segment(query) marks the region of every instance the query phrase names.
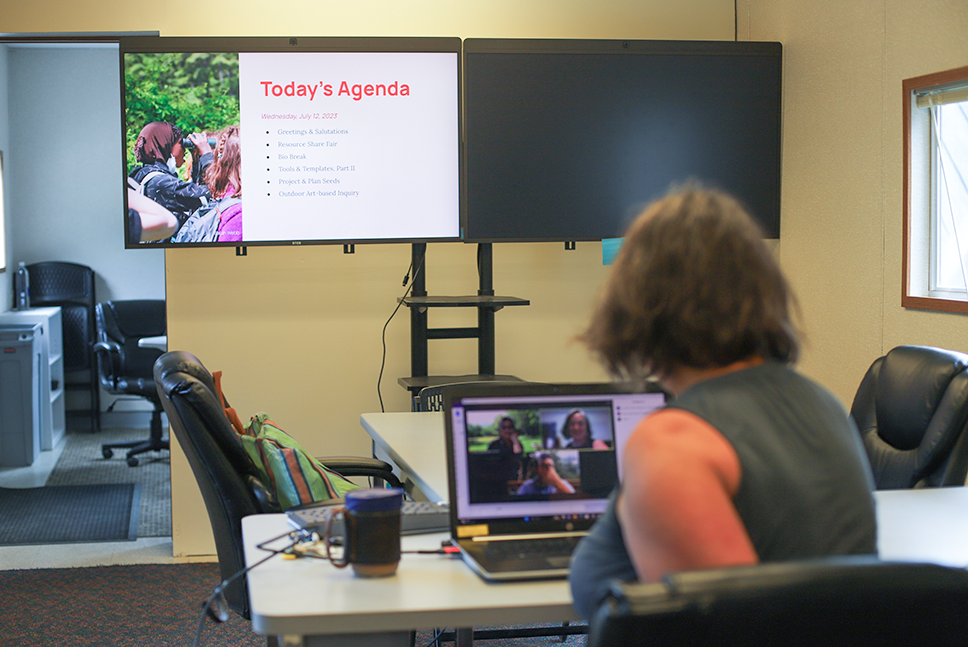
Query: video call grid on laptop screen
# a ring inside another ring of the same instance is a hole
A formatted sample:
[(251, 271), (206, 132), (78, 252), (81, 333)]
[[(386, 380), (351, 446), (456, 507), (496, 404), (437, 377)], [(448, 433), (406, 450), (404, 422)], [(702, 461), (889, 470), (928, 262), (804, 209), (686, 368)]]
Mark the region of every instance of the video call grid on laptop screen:
[[(642, 418), (665, 403), (664, 393), (601, 393), (457, 396), (450, 398), (448, 412), (452, 489), (451, 500), (458, 523), (474, 523), (486, 520), (544, 518), (592, 520), (604, 511), (609, 495), (621, 476), (620, 456), (628, 437)], [(536, 463), (547, 460), (546, 456), (552, 456), (557, 474), (574, 487), (574, 493), (537, 493), (525, 483), (536, 475)], [(601, 441), (596, 448), (572, 449), (564, 431), (565, 420), (574, 409), (580, 409), (588, 420), (593, 440)], [(507, 415), (516, 422), (523, 451), (519, 456), (510, 456), (496, 447), (500, 422)]]

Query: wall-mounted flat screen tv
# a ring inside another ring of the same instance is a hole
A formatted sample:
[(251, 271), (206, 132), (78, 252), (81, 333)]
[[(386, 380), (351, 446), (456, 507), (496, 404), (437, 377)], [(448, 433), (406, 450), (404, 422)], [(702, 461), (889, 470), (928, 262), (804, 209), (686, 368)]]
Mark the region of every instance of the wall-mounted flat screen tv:
[[(125, 247), (339, 244), (460, 240), (461, 217), (460, 92), (460, 38), (175, 38), (138, 36), (120, 39), (123, 126), (122, 141), (126, 179)], [(174, 218), (152, 209), (159, 202)]]
[(745, 204), (761, 224), (766, 238), (778, 238), (780, 221), (781, 105), (781, 44), (772, 42), (465, 39), (463, 76), (467, 215), (465, 242), (597, 240), (621, 236), (631, 219), (650, 201), (666, 193), (672, 186), (694, 181), (731, 192)]

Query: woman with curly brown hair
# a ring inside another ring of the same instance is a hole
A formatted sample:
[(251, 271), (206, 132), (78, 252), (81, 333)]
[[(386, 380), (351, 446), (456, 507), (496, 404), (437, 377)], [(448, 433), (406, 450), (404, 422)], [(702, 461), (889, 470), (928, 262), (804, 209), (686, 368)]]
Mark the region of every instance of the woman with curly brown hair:
[(217, 241), (243, 241), (242, 216), (241, 149), (240, 126), (230, 126), (216, 134), (215, 162), (206, 170), (205, 181), (212, 195), (220, 204), (220, 221), (218, 227)]
[(622, 451), (623, 479), (607, 510), (575, 552), (570, 578), (576, 608), (586, 616), (592, 613), (610, 579), (654, 581), (671, 571), (831, 555), (876, 553), (876, 527), (870, 470), (855, 428), (841, 404), (831, 393), (791, 368), (799, 354), (799, 339), (793, 320), (796, 299), (754, 221), (734, 199), (722, 193), (691, 187), (674, 192), (650, 206), (631, 226), (583, 340), (613, 375), (628, 378), (654, 377), (673, 397), (668, 406), (641, 420)]
[(222, 241), (242, 242), (243, 238), (242, 211), (241, 154), (240, 126), (230, 126), (217, 133), (214, 138), (215, 143), (214, 160), (206, 169), (204, 175), (204, 183), (207, 191), (213, 198), (206, 205), (196, 210), (182, 226), (172, 239), (175, 243), (204, 243)]

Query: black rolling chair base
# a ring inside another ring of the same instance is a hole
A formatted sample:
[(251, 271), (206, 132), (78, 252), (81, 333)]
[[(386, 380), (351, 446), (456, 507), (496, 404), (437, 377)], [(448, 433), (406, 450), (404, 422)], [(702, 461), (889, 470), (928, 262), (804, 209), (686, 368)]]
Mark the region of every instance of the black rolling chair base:
[(139, 463), (137, 455), (152, 451), (156, 451), (169, 450), (169, 443), (168, 439), (162, 439), (158, 442), (152, 441), (135, 441), (120, 443), (107, 443), (102, 446), (102, 456), (106, 459), (112, 458), (114, 454), (114, 449), (120, 449), (127, 448), (130, 450), (126, 454), (126, 460), (129, 466), (136, 467)]
[(102, 456), (106, 459), (112, 458), (114, 454), (114, 449), (129, 449), (126, 453), (126, 461), (130, 467), (136, 467), (139, 463), (137, 455), (152, 451), (169, 450), (170, 444), (168, 438), (163, 438), (160, 412), (156, 411), (152, 413), (150, 437), (146, 440), (127, 441), (102, 444)]

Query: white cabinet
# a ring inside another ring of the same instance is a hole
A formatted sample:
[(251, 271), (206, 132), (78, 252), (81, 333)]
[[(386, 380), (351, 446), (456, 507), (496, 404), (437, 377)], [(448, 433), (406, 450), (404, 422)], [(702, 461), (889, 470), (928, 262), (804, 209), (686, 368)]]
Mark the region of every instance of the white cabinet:
[(40, 415), (40, 447), (42, 451), (51, 450), (64, 435), (66, 426), (65, 419), (64, 363), (63, 354), (62, 317), (60, 307), (40, 307), (24, 310), (13, 310), (0, 313), (0, 324), (41, 324), (41, 347), (39, 403)]

